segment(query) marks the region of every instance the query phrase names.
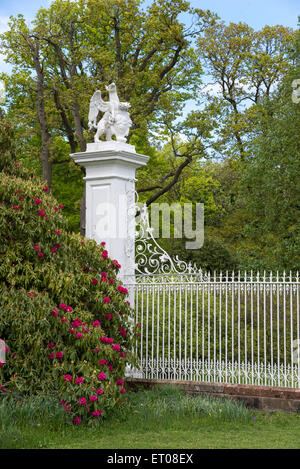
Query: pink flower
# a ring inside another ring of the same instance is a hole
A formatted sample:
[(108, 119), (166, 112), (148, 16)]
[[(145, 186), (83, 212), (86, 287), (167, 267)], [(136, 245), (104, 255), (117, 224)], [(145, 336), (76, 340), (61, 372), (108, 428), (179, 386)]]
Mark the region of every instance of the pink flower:
[(100, 244), (103, 246), (107, 245), (106, 244), (106, 242), (101, 242)]
[(39, 251), (41, 248), (39, 246), (35, 246), (34, 249), (35, 251)]
[(108, 251), (106, 250), (105, 249), (102, 253), (102, 258), (106, 258), (104, 259), (108, 258)]
[(85, 406), (86, 404), (86, 398), (82, 397), (78, 399), (78, 404), (82, 406)]
[(81, 423), (81, 418), (79, 417), (74, 418), (74, 421), (73, 421), (75, 425), (80, 425)]
[(59, 304), (59, 309), (64, 310), (65, 310), (66, 306), (66, 304), (62, 303)]
[(61, 204), (59, 204), (59, 208), (62, 209), (63, 209), (64, 206)]
[(75, 337), (77, 339), (79, 339), (83, 337), (83, 334), (80, 332), (78, 332)]
[(56, 243), (55, 246), (57, 249), (61, 247), (62, 246), (58, 243)]
[(4, 366), (5, 363), (1, 361), (0, 362), (0, 368)]
[(125, 358), (126, 358), (126, 353), (125, 352), (121, 352), (120, 355), (120, 357)]
[(57, 249), (55, 248), (51, 248), (51, 252), (56, 253)]
[(51, 314), (52, 316), (57, 317), (58, 315), (58, 310), (56, 309), (52, 309)]
[(98, 396), (96, 395), (91, 395), (89, 399), (91, 402), (94, 402), (98, 400)]
[(71, 411), (71, 406), (69, 405), (65, 405), (64, 410), (66, 411), (64, 412), (70, 413)]
[(68, 319), (65, 317), (61, 317), (60, 320), (63, 324), (64, 323), (68, 322)]
[(55, 230), (55, 235), (59, 235), (62, 233), (58, 230)]
[(111, 344), (115, 341), (111, 338), (103, 337), (102, 338), (101, 336), (100, 340), (102, 343)]
[(71, 329), (73, 328), (69, 329), (69, 331), (70, 333), (75, 334), (76, 330), (75, 332), (75, 329)]
[(39, 252), (38, 255), (41, 259), (42, 258), (44, 257), (44, 253), (43, 252)]
[(61, 400), (59, 404), (61, 405), (65, 405), (67, 401), (65, 400)]
[(93, 278), (92, 281), (93, 284), (96, 285), (98, 284), (98, 280), (95, 278)]
[(54, 209), (56, 212), (60, 210), (59, 209), (58, 207), (54, 207)]
[(37, 205), (41, 204), (42, 201), (38, 198), (35, 198), (34, 201), (35, 204)]
[(66, 312), (72, 312), (73, 310), (71, 306), (66, 306), (65, 311)]
[(47, 347), (51, 349), (53, 349), (55, 345), (53, 342), (49, 342), (51, 343), (47, 344)]
[(76, 329), (77, 328), (81, 325), (82, 325), (82, 323), (80, 319), (78, 318), (76, 319), (75, 319), (71, 325), (72, 327)]
[(29, 297), (33, 297), (37, 294), (34, 292), (29, 292), (28, 295)]
[(81, 377), (77, 377), (79, 378), (76, 378), (75, 383), (78, 384), (82, 384), (84, 381), (85, 380)]
[(99, 381), (102, 381), (106, 379), (106, 374), (104, 373), (99, 373), (97, 378), (98, 378)]
[(19, 198), (20, 201), (24, 200), (24, 198), (25, 197), (21, 196)]
[(93, 327), (100, 327), (101, 325), (101, 323), (97, 320), (96, 319), (93, 323)]
[(48, 192), (49, 191), (49, 187), (47, 186), (46, 185), (43, 189), (44, 192)]
[(104, 297), (103, 302), (106, 303), (110, 303), (111, 301), (112, 300), (108, 297)]
[(39, 209), (38, 208), (38, 213), (41, 217), (45, 217), (46, 215), (47, 214), (43, 211), (45, 210)]
[(64, 377), (64, 381), (72, 382), (72, 376), (68, 374), (67, 373)]
[(15, 204), (13, 208), (16, 210), (20, 210), (20, 206), (16, 205)]
[(122, 379), (118, 379), (116, 382), (116, 385), (119, 386), (123, 386), (124, 385), (124, 381)]
[(104, 392), (102, 388), (99, 388), (99, 389), (95, 391), (98, 395), (102, 395)]
[(126, 391), (124, 387), (120, 389), (120, 393), (125, 393)]
[(112, 347), (112, 350), (119, 352), (120, 350), (120, 346), (118, 344), (114, 344)]
[(108, 313), (105, 315), (105, 317), (106, 319), (111, 320), (112, 319), (112, 315)]
[(127, 294), (128, 292), (127, 288), (121, 287), (123, 286), (119, 286), (118, 285), (117, 290), (122, 293)]
[(107, 362), (107, 360), (105, 359), (100, 359), (99, 362), (100, 365), (105, 365)]
[(61, 352), (57, 352), (56, 355), (57, 360), (58, 359), (62, 359), (63, 357), (63, 353)]
[(99, 418), (101, 416), (102, 412), (101, 410), (96, 410), (98, 411), (93, 411), (91, 414), (91, 416), (95, 418)]
[(117, 260), (113, 260), (112, 263), (112, 267), (114, 267), (118, 270), (122, 269), (121, 268), (121, 265), (119, 264)]
[(114, 283), (114, 279), (112, 278), (110, 278), (109, 281), (110, 284), (113, 284)]
[(48, 358), (50, 359), (54, 359), (55, 358), (55, 354), (51, 353), (52, 354), (48, 354)]

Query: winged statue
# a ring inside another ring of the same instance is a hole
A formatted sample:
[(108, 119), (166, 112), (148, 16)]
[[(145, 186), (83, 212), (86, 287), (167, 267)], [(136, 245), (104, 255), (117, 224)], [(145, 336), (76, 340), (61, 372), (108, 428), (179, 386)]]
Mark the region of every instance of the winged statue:
[[(109, 94), (109, 101), (102, 100), (101, 91), (97, 90), (91, 98), (89, 112), (89, 129), (97, 129), (94, 140), (96, 143), (100, 142), (100, 137), (105, 134), (107, 141), (112, 140), (112, 136), (115, 135), (117, 141), (126, 142), (126, 138), (129, 134), (129, 130), (132, 124), (128, 110), (130, 108), (130, 104), (125, 102), (120, 102), (117, 93), (117, 89), (115, 83), (111, 83), (110, 85), (105, 87)], [(102, 117), (97, 124), (97, 118), (100, 111), (104, 113), (103, 117)]]

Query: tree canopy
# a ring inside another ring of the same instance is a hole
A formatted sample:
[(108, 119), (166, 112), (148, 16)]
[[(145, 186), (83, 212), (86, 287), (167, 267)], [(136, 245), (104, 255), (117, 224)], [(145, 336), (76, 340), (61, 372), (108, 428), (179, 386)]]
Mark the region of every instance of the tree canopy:
[[(150, 206), (154, 201), (205, 202), (205, 243), (202, 253), (183, 252), (183, 242), (174, 243), (184, 256), (192, 257), (210, 269), (234, 266), (253, 268), (297, 268), (299, 263), (298, 228), (298, 200), (299, 153), (297, 129), (299, 121), (299, 107), (291, 99), (291, 83), (299, 74), (299, 33), (281, 25), (265, 27), (258, 31), (243, 22), (227, 24), (212, 11), (191, 8), (188, 2), (160, 0), (146, 6), (139, 0), (58, 0), (38, 11), (32, 24), (28, 25), (22, 16), (11, 17), (8, 31), (0, 36), (0, 49), (12, 67), (12, 73), (0, 77), (6, 81), (8, 98), (3, 111), (16, 126), (17, 153), (24, 166), (43, 176), (56, 197), (64, 204), (70, 230), (78, 231), (80, 207), (84, 214), (82, 170), (73, 163), (68, 154), (86, 149), (86, 144), (93, 136), (88, 129), (87, 120), (89, 103), (92, 93), (112, 81), (116, 83), (122, 100), (130, 102), (133, 125), (128, 139), (139, 151), (150, 156), (149, 165), (139, 170), (137, 188), (140, 200)], [(222, 245), (222, 262), (209, 261)], [(172, 243), (162, 242), (171, 249)]]

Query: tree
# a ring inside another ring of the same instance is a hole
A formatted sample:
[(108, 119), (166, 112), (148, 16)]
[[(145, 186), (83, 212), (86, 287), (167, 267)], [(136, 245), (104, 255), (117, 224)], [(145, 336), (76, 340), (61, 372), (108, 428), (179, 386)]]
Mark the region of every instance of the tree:
[(258, 246), (262, 246), (264, 258), (268, 258), (270, 265), (282, 269), (299, 269), (300, 261), (299, 228), (300, 201), (300, 154), (299, 135), (300, 113), (299, 104), (293, 103), (291, 96), (293, 79), (299, 76), (299, 67), (291, 69), (270, 100), (261, 103), (258, 110), (259, 122), (253, 129), (252, 139), (249, 143), (249, 151), (251, 155), (247, 160), (242, 179), (242, 189), (241, 196), (245, 199), (249, 220), (244, 230), (245, 238), (256, 240)]
[[(108, 82), (115, 81), (122, 99), (131, 102), (134, 137), (133, 141), (140, 150), (143, 146), (149, 130), (154, 130), (160, 116), (166, 113), (174, 118), (179, 115), (184, 102), (192, 95), (199, 78), (199, 69), (194, 63), (190, 41), (193, 31), (178, 20), (181, 12), (189, 12), (189, 3), (181, 0), (170, 2), (161, 0), (152, 4), (144, 11), (139, 0), (106, 1), (82, 0), (75, 2), (66, 0), (53, 2), (49, 8), (39, 10), (31, 27), (27, 26), (23, 17), (11, 18), (9, 31), (2, 35), (1, 49), (13, 67), (12, 75), (7, 77), (10, 111), (26, 125), (31, 124), (34, 111), (38, 117), (39, 129), (30, 128), (41, 136), (41, 158), (44, 176), (51, 186), (51, 165), (56, 162), (53, 146), (56, 137), (67, 140), (72, 153), (78, 148), (84, 152), (88, 136), (87, 121), (89, 101), (93, 91)], [(24, 96), (21, 103), (14, 92), (21, 86)]]
[[(289, 53), (294, 34), (293, 29), (280, 26), (265, 26), (261, 31), (255, 31), (245, 23), (231, 23), (227, 25), (215, 14), (208, 11), (196, 10), (199, 17), (198, 21), (202, 28), (202, 32), (197, 36), (197, 49), (202, 65), (211, 78), (214, 91), (213, 95), (208, 96), (208, 101), (221, 110), (219, 117), (221, 121), (216, 138), (219, 143), (219, 153), (223, 156), (235, 157), (243, 160), (246, 156), (246, 147), (245, 143), (252, 128), (256, 105), (264, 98), (269, 98), (274, 88), (285, 75), (292, 61)], [(212, 112), (209, 106), (206, 111)]]

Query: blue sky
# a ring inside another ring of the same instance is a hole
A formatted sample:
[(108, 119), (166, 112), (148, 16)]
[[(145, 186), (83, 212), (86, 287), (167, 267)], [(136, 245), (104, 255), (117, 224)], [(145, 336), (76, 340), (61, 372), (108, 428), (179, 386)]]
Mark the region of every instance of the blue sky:
[[(227, 22), (231, 21), (235, 22), (240, 21), (246, 22), (251, 26), (255, 28), (259, 28), (267, 24), (271, 25), (280, 24), (297, 28), (297, 18), (300, 13), (299, 1), (297, 0), (200, 0), (190, 0), (192, 6), (204, 9), (209, 9), (218, 13), (220, 17)], [(15, 15), (21, 13), (29, 19), (33, 17), (38, 8), (42, 6), (47, 7), (51, 1), (48, 0), (0, 0), (0, 17), (5, 20), (11, 14)]]
[[(300, 14), (299, 0), (196, 0), (190, 0), (191, 6), (203, 9), (209, 9), (215, 12), (224, 20), (228, 23), (241, 21), (247, 23), (255, 29), (259, 29), (266, 25), (273, 25), (280, 24), (291, 27), (297, 28), (298, 17)], [(48, 7), (52, 0), (0, 0), (0, 33), (4, 31), (7, 27), (7, 22), (10, 15), (23, 14), (28, 21), (32, 19), (40, 6)], [(9, 67), (3, 62), (3, 57), (0, 56), (0, 71), (8, 71)], [(150, 0), (145, 1), (150, 4)]]

